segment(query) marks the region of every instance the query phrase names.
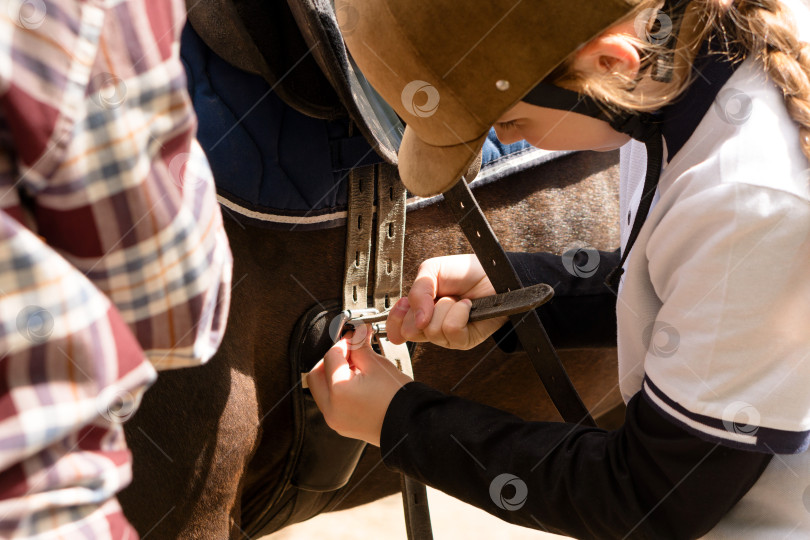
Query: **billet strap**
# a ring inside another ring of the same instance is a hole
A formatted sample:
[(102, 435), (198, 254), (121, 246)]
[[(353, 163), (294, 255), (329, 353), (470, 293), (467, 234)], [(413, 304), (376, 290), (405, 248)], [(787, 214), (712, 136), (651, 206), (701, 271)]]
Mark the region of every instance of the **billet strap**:
[(374, 291), (374, 307), (381, 312), (387, 311), (402, 296), (402, 281), (407, 192), (397, 173), (397, 168), (393, 166), (378, 164), (377, 185), (378, 200), (377, 209), (377, 220), (376, 265)]
[[(397, 167), (380, 163), (377, 167), (377, 228), (375, 262), (374, 307), (381, 312), (388, 311), (402, 295), (402, 282), (407, 191), (398, 176)], [(391, 343), (386, 337), (378, 336), (377, 340), (383, 355), (395, 364), (398, 369), (412, 378), (414, 377), (409, 351), (406, 343), (398, 345)]]
[[(383, 163), (376, 165), (352, 169), (349, 176), (349, 203), (347, 219), (345, 274), (343, 290), (343, 310), (370, 308), (368, 299), (371, 295), (373, 299), (373, 307), (384, 313), (402, 296), (402, 276), (407, 193), (399, 178), (396, 166)], [(406, 527), (409, 540), (433, 540), (425, 486), (403, 475), (401, 481)], [(376, 337), (382, 354), (403, 372), (413, 377), (413, 370), (409, 351), (406, 344), (395, 345), (383, 337)], [(370, 254), (373, 239), (376, 239), (373, 293), (369, 295)], [(372, 230), (375, 224), (374, 205), (375, 186), (377, 195), (376, 234)]]
[(369, 270), (372, 241), (372, 229), (374, 221), (374, 204), (375, 174), (374, 165), (351, 169), (349, 176), (349, 185), (346, 239), (345, 272), (343, 290), (343, 309), (362, 309), (368, 307), (368, 292)]
[[(375, 265), (374, 307), (382, 312), (389, 310), (402, 294), (402, 280), (407, 191), (399, 178), (397, 167), (380, 163), (377, 167), (377, 233)], [(400, 475), (407, 536), (408, 540), (429, 540), (433, 539), (426, 489), (424, 485), (404, 475)], [(382, 354), (396, 365), (399, 370), (413, 378), (414, 374), (409, 351), (406, 344), (395, 345), (385, 337), (377, 337)]]
[(432, 540), (433, 536), (431, 526), (427, 493), (424, 485), (405, 475), (401, 475), (401, 489), (403, 497), (403, 504), (405, 512), (406, 531), (408, 539)]
[(409, 351), (406, 343), (398, 345), (394, 344), (387, 339), (387, 337), (377, 336), (376, 338), (381, 350), (382, 354), (398, 368), (402, 372), (414, 379), (413, 369)]
[[(593, 419), (578, 395), (552, 345), (536, 312), (532, 310), (524, 314), (511, 315), (510, 320), (528, 356), (558, 411), (566, 422), (595, 426)], [(522, 284), (520, 280), (463, 177), (454, 187), (444, 193), (444, 197), (455, 219), (462, 229), (497, 293), (501, 293), (521, 288)]]

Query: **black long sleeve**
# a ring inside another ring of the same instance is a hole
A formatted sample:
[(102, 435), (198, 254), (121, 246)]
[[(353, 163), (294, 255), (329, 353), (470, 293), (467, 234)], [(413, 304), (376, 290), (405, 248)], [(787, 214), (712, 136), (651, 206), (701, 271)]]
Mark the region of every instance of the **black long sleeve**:
[[(594, 347), (616, 347), (616, 296), (604, 283), (606, 276), (620, 261), (619, 251), (609, 252), (590, 250), (583, 250), (567, 260), (562, 256), (544, 252), (532, 253), (507, 253), (524, 286), (545, 282), (554, 288), (555, 294), (551, 301), (536, 310), (555, 348), (564, 349)], [(521, 347), (512, 326), (508, 323), (493, 335), (501, 350), (513, 352)]]
[(387, 411), (381, 435), (381, 448), (386, 465), (515, 524), (581, 538), (695, 538), (709, 531), (758, 479), (773, 456), (724, 447), (695, 437), (661, 416), (639, 393), (629, 402), (625, 426), (612, 432), (564, 423), (526, 422), (514, 416), (486, 406), (441, 393), (420, 383), (409, 383), (397, 393)]

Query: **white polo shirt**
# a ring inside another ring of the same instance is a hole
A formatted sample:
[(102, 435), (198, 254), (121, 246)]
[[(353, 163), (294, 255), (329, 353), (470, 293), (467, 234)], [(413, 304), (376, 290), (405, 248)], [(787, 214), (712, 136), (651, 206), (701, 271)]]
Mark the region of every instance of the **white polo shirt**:
[[(617, 303), (620, 386), (626, 401), (640, 390), (667, 417), (706, 439), (733, 446), (776, 454), (759, 481), (707, 537), (714, 538), (810, 538), (810, 382), (810, 165), (799, 147), (799, 130), (786, 111), (781, 93), (766, 77), (761, 66), (749, 59), (735, 72), (684, 147), (664, 169), (653, 206), (626, 263)], [(643, 186), (647, 155), (642, 144), (632, 143), (622, 149), (622, 245), (626, 243)]]

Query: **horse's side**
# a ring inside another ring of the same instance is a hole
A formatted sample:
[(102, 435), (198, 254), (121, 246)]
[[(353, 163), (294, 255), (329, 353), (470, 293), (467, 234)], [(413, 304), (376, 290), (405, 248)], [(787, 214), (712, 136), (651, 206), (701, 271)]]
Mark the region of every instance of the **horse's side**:
[[(340, 298), (343, 274), (345, 227), (304, 232), (246, 228), (233, 220), (225, 219), (235, 261), (232, 303), (227, 332), (218, 354), (204, 367), (164, 373), (147, 393), (138, 412), (126, 426), (127, 440), (134, 454), (134, 482), (119, 496), (126, 514), (142, 535), (157, 538), (238, 538), (262, 535), (316, 514), (369, 502), (399, 490), (399, 478), (382, 465), (379, 450), (369, 446), (347, 487), (308, 501), (278, 498), (277, 488), (293, 453), (294, 435), (288, 345), (296, 319), (314, 304)], [(477, 189), (475, 193), (506, 250), (562, 252), (575, 243), (611, 250), (617, 246), (617, 154), (583, 153), (564, 157)], [(524, 354), (505, 355), (489, 340), (471, 351), (457, 352), (420, 345), (414, 357), (416, 378), (437, 388), (504, 409), (528, 419), (559, 419)], [(433, 256), (470, 251), (442, 203), (408, 213), (404, 283), (411, 283), (420, 261)], [(560, 352), (567, 369), (586, 405), (598, 414), (615, 406), (620, 400), (616, 387), (615, 350), (579, 350)], [(270, 512), (265, 512), (272, 496), (277, 498)]]

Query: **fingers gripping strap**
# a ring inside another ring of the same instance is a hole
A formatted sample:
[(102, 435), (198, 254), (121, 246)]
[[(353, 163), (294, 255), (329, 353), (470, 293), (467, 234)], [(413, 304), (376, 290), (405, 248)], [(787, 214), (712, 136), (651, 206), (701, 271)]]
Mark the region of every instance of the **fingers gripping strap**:
[[(536, 312), (532, 310), (525, 314), (511, 315), (510, 319), (523, 346), (554, 404), (566, 422), (588, 425), (596, 425), (573, 386), (552, 346)], [(497, 293), (501, 293), (522, 288), (521, 282), (464, 179), (462, 179), (452, 188), (444, 194), (444, 198), (462, 229)]]

